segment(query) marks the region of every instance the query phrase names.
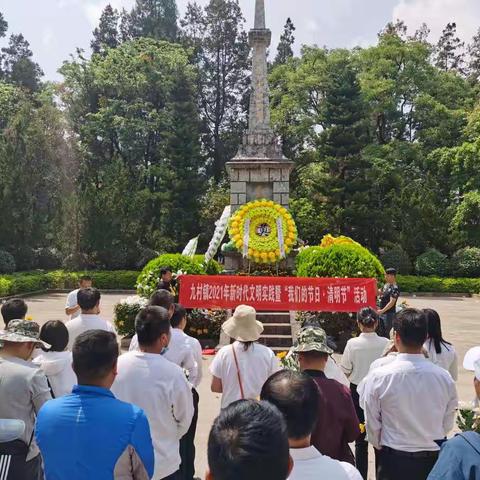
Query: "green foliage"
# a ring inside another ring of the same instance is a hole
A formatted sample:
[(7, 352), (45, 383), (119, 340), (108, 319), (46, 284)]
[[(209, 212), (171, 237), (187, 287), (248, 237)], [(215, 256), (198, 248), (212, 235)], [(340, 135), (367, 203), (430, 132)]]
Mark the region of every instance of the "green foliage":
[(48, 248), (46, 247), (35, 250), (34, 255), (34, 263), (36, 268), (44, 270), (52, 270), (60, 268), (62, 263), (62, 258), (61, 254), (57, 249), (53, 248)]
[(8, 273), (6, 274), (13, 273), (16, 269), (16, 265), (14, 257), (8, 252), (4, 251), (5, 250), (0, 250), (0, 273)]
[(452, 230), (460, 242), (464, 242), (472, 246), (480, 247), (480, 191), (473, 191), (466, 194), (465, 195), (461, 204), (460, 204), (452, 221)]
[(480, 293), (480, 279), (476, 278), (449, 278), (431, 277), (409, 276), (403, 276), (399, 275), (397, 279), (398, 284), (402, 292), (413, 293), (423, 293), (421, 292), (434, 293), (475, 294)]
[(450, 269), (451, 269), (452, 274), (462, 277), (480, 277), (480, 248), (474, 247), (467, 247), (458, 251), (452, 256)]
[(142, 308), (143, 308), (147, 305), (147, 301), (140, 297), (129, 297), (114, 306), (114, 322), (118, 333), (123, 336), (133, 336), (135, 333), (135, 321), (136, 317)]
[(292, 18), (287, 18), (283, 33), (280, 37), (279, 43), (277, 47), (277, 53), (274, 62), (275, 66), (286, 63), (290, 59), (294, 56), (293, 50), (293, 46), (295, 42), (295, 38), (294, 33), (296, 29), (291, 19)]
[(173, 272), (182, 272), (188, 274), (195, 274), (199, 275), (212, 274), (217, 274), (221, 272), (223, 267), (214, 260), (205, 265), (203, 255), (195, 255), (193, 258), (179, 254), (164, 254), (149, 262), (138, 277), (137, 282), (137, 290), (140, 295), (148, 299), (155, 291), (161, 278), (160, 271), (163, 267), (170, 267)]
[(296, 223), (299, 233), (299, 237), (304, 241), (311, 245), (319, 244), (321, 238), (329, 231), (329, 223), (324, 209), (310, 199), (301, 197), (297, 199), (298, 198), (291, 199), (289, 207), (291, 213)]
[(348, 277), (352, 278), (363, 277), (368, 277), (381, 278), (384, 274), (384, 269), (378, 259), (369, 251), (363, 247), (351, 244), (343, 244), (339, 245), (333, 245), (327, 248), (315, 247), (310, 247), (301, 251), (297, 257), (296, 263), (297, 269), (297, 276), (302, 277)]
[(187, 326), (185, 330), (186, 333), (198, 339), (213, 339), (216, 344), (211, 346), (214, 347), (218, 344), (222, 324), (228, 319), (227, 310), (209, 310), (209, 311), (194, 309), (188, 315)]
[(449, 264), (447, 256), (435, 249), (429, 249), (424, 253), (417, 258), (415, 264), (415, 270), (418, 275), (423, 276), (447, 276), (449, 268)]
[(399, 274), (408, 275), (412, 273), (413, 267), (411, 260), (409, 256), (402, 248), (403, 247), (397, 245), (391, 249), (386, 251), (380, 256), (380, 260), (382, 263), (385, 269), (390, 268), (395, 268)]

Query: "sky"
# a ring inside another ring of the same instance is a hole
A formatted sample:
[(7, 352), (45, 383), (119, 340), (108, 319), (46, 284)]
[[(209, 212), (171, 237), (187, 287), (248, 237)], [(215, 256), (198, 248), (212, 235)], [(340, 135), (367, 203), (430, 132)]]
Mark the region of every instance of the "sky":
[[(367, 46), (375, 43), (377, 34), (390, 20), (403, 19), (413, 33), (424, 21), (431, 28), (431, 41), (436, 41), (446, 24), (453, 21), (457, 23), (459, 36), (468, 43), (480, 27), (480, 0), (265, 0), (267, 25), (273, 32), (272, 52), (275, 48), (287, 18), (291, 17), (296, 27), (296, 51), (304, 44), (324, 46), (332, 48), (340, 47)], [(93, 30), (105, 5), (110, 3), (117, 8), (131, 8), (135, 0), (0, 0), (0, 10), (9, 24), (9, 33), (22, 33), (30, 43), (36, 60), (43, 69), (47, 80), (62, 80), (57, 70), (79, 47), (88, 50)], [(249, 29), (253, 23), (254, 0), (239, 0)], [(177, 0), (179, 11), (182, 16), (189, 0)], [(209, 0), (197, 0), (198, 4), (205, 5)]]

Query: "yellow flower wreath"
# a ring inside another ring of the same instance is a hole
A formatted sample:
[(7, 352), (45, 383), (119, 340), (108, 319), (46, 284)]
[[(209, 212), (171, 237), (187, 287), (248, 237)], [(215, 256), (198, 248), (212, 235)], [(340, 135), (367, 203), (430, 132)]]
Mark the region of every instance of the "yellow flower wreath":
[(257, 200), (246, 204), (239, 209), (230, 220), (229, 227), (229, 234), (235, 245), (239, 251), (243, 251), (244, 241), (245, 222), (249, 219), (248, 258), (257, 263), (275, 263), (281, 259), (282, 255), (281, 248), (278, 238), (278, 234), (277, 219), (280, 218), (283, 232), (284, 242), (283, 248), (286, 255), (290, 253), (297, 240), (297, 229), (294, 220), (288, 211), (280, 205), (272, 201), (264, 200)]

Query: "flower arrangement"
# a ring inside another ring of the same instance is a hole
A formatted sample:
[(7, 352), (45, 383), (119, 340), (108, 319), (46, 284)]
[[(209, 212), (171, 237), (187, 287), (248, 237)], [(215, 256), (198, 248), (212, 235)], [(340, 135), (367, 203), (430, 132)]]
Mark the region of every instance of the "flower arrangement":
[(185, 330), (185, 333), (199, 339), (214, 339), (218, 340), (222, 324), (227, 320), (227, 310), (209, 310), (195, 309), (189, 312), (187, 326)]
[(459, 429), (463, 432), (469, 431), (473, 431), (480, 434), (480, 408), (476, 407), (471, 403), (461, 403), (459, 406), (457, 418), (457, 422)]
[(115, 326), (119, 334), (125, 336), (133, 336), (135, 332), (135, 319), (141, 309), (145, 307), (148, 302), (145, 298), (138, 296), (130, 296), (120, 301), (114, 308), (114, 320)]
[(333, 245), (343, 245), (347, 244), (361, 246), (361, 245), (349, 237), (343, 236), (335, 237), (330, 234), (328, 234), (323, 237), (321, 242), (320, 245), (321, 248), (327, 248)]
[(293, 218), (285, 208), (275, 202), (266, 200), (257, 200), (246, 204), (235, 213), (229, 222), (229, 234), (237, 250), (243, 252), (245, 256), (256, 263), (263, 264), (276, 263), (290, 253), (297, 240), (298, 232)]

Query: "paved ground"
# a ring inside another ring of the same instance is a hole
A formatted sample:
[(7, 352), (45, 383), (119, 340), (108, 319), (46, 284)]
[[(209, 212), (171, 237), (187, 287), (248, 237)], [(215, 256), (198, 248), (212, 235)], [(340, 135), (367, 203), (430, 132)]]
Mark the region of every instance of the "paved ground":
[[(445, 338), (454, 344), (462, 361), (465, 352), (471, 347), (480, 344), (480, 300), (476, 299), (450, 298), (420, 298), (410, 297), (405, 300), (412, 307), (437, 309), (442, 319)], [(206, 447), (209, 430), (213, 420), (220, 410), (220, 401), (219, 396), (210, 392), (210, 376), (207, 371), (211, 359), (204, 358), (204, 379), (199, 389), (200, 397), (200, 413), (197, 434), (197, 467), (198, 475), (203, 477), (206, 467)], [(64, 309), (66, 294), (51, 294), (28, 298), (29, 312), (34, 320), (42, 324), (48, 320), (65, 319)], [(468, 402), (473, 396), (472, 374), (460, 368), (459, 379), (457, 383), (460, 399)], [(109, 320), (113, 320), (113, 305), (126, 295), (109, 294), (102, 296), (102, 315)]]

